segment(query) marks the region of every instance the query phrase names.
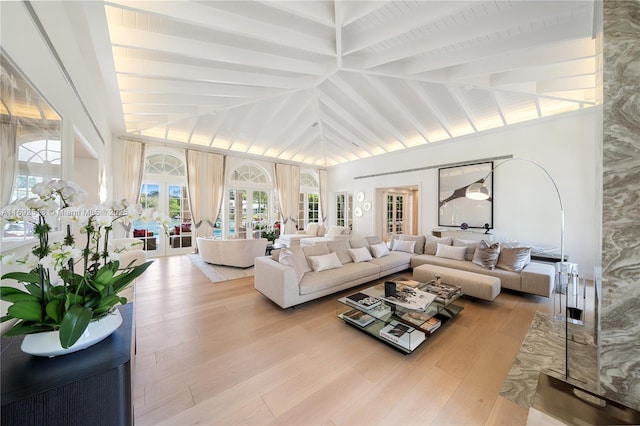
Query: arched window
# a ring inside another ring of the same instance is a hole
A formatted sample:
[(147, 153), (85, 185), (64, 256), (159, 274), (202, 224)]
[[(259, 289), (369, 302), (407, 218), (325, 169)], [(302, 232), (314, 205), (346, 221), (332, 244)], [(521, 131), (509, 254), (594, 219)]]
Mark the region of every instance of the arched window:
[(319, 221), (319, 185), (316, 173), (311, 171), (301, 171), (300, 176), (300, 192), (299, 196), (298, 229), (306, 229), (307, 223), (314, 223)]
[[(256, 238), (265, 237), (271, 239), (277, 216), (277, 212), (272, 183), (269, 175), (265, 169), (256, 163), (243, 163), (229, 173), (228, 190), (226, 200), (224, 224), (225, 230), (224, 235), (233, 238)], [(223, 234), (216, 230), (217, 234)]]

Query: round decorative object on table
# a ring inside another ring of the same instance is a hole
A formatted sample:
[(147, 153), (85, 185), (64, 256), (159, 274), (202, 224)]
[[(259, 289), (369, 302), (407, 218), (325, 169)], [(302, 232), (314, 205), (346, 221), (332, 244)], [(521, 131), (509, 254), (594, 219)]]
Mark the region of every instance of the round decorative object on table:
[(59, 334), (58, 330), (25, 335), (21, 346), (21, 350), (26, 353), (31, 355), (51, 357), (68, 354), (85, 349), (98, 343), (111, 335), (122, 324), (123, 320), (119, 310), (114, 308), (114, 311), (95, 321), (90, 322), (86, 330), (75, 344), (66, 349), (61, 346)]
[(366, 202), (363, 206), (363, 207), (365, 211), (369, 211), (371, 208), (371, 204), (370, 202)]
[(365, 196), (364, 192), (361, 191), (356, 194), (356, 199), (359, 203), (360, 202), (364, 201)]
[(362, 209), (360, 207), (356, 207), (354, 210), (354, 215), (357, 217), (361, 217), (363, 214)]

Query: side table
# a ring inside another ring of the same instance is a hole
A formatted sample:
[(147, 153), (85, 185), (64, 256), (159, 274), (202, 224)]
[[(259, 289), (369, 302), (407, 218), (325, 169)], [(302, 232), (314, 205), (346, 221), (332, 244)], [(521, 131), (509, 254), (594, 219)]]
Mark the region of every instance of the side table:
[(133, 425), (132, 395), (133, 323), (133, 303), (118, 307), (123, 317), (123, 323), (112, 335), (96, 345), (74, 353), (53, 358), (39, 357), (23, 353), (20, 348), (23, 337), (1, 338), (1, 413), (2, 425), (80, 425), (84, 424), (99, 425)]

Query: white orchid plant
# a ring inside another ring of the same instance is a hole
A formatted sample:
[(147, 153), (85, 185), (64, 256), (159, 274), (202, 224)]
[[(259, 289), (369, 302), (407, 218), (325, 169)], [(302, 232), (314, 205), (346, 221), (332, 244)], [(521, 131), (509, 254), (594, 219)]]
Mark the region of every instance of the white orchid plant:
[[(73, 345), (85, 331), (89, 323), (106, 315), (119, 303), (126, 304), (127, 299), (118, 295), (149, 267), (152, 261), (137, 265), (120, 265), (119, 253), (131, 247), (114, 247), (108, 243), (114, 224), (125, 219), (131, 221), (141, 217), (158, 221), (166, 233), (170, 222), (169, 217), (143, 209), (138, 205), (132, 205), (125, 199), (96, 206), (85, 206), (86, 192), (75, 183), (62, 180), (53, 180), (36, 184), (31, 190), (35, 197), (19, 199), (0, 210), (0, 217), (7, 222), (27, 221), (33, 223), (37, 243), (26, 257), (18, 258), (14, 254), (1, 257), (4, 264), (20, 263), (26, 265), (28, 272), (10, 272), (1, 277), (24, 284), (25, 290), (9, 286), (0, 286), (0, 299), (10, 303), (7, 313), (0, 321), (18, 320), (4, 335), (15, 336), (54, 330), (59, 330), (61, 347), (67, 348)], [(66, 232), (62, 241), (50, 243), (51, 224), (60, 220)], [(87, 236), (82, 247), (77, 247), (72, 230), (74, 226), (80, 226), (80, 233)]]

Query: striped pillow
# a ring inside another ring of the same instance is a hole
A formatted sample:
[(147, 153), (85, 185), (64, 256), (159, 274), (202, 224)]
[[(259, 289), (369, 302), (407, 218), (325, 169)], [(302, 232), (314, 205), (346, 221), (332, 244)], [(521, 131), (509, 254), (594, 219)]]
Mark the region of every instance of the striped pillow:
[(486, 241), (482, 240), (475, 251), (472, 262), (486, 269), (492, 270), (495, 268), (499, 258), (501, 249), (500, 245), (501, 244), (497, 242), (489, 245)]

